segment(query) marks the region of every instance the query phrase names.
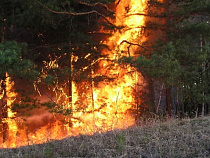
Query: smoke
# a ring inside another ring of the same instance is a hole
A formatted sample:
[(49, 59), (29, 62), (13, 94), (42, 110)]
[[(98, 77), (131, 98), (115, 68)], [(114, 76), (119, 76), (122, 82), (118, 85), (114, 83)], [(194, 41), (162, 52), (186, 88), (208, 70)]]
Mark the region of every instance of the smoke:
[(49, 125), (55, 122), (56, 122), (56, 117), (51, 113), (50, 113), (43, 108), (38, 108), (40, 109), (35, 109), (31, 111), (28, 117), (23, 117), (24, 123), (27, 128), (29, 133), (34, 132), (38, 129), (42, 128), (41, 127)]

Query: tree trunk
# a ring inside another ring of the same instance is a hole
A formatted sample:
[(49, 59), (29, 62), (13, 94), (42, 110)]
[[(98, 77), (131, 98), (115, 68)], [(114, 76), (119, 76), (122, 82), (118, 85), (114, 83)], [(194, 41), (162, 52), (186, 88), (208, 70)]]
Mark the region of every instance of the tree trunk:
[(1, 43), (4, 43), (5, 41), (5, 30), (3, 29), (5, 29), (3, 25), (1, 28)]
[(69, 95), (69, 103), (72, 109), (72, 55), (70, 51), (69, 56), (69, 66), (70, 70), (69, 75), (69, 93), (68, 91)]
[(168, 116), (170, 117), (171, 115), (171, 88), (166, 88), (166, 111)]
[(7, 124), (6, 120), (8, 117), (8, 111), (7, 102), (6, 81), (6, 76), (2, 79), (1, 88), (1, 92), (3, 96), (2, 95), (0, 108), (1, 112), (0, 119), (1, 128), (0, 132), (2, 133), (2, 141), (3, 143), (6, 142), (9, 132), (8, 134), (8, 122)]
[[(205, 114), (205, 70), (206, 72), (205, 68), (206, 64), (204, 60), (202, 63), (202, 108), (201, 115), (204, 116)], [(200, 48), (202, 55), (203, 53), (203, 38), (201, 34), (200, 36), (200, 47), (202, 48)]]
[(161, 88), (160, 93), (159, 91), (159, 95), (158, 104), (156, 109), (156, 113), (159, 113), (160, 103), (161, 105), (162, 95), (164, 86), (164, 82), (163, 81)]
[[(168, 116), (170, 117), (171, 115), (171, 87), (167, 87), (169, 88), (166, 88), (166, 111)], [(167, 15), (168, 12), (168, 2), (169, 4), (168, 0), (163, 0), (164, 4), (165, 4), (164, 11)], [(165, 20), (165, 25), (167, 29), (168, 23), (168, 17), (167, 16), (163, 19)], [(168, 40), (167, 37), (165, 37), (164, 41), (166, 44)]]
[(94, 98), (94, 88), (93, 90), (94, 86), (94, 82), (93, 78), (94, 72), (92, 64), (92, 56), (91, 54), (90, 67), (91, 65), (90, 69), (91, 73), (90, 71), (91, 75), (91, 91), (92, 105), (92, 112), (94, 112), (95, 108), (94, 101), (95, 103)]

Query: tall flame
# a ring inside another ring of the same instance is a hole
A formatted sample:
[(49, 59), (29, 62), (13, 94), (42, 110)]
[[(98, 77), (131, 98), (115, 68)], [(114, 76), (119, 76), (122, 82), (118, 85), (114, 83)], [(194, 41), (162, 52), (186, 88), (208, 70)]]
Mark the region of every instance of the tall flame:
[[(108, 56), (105, 60), (100, 60), (100, 69), (91, 71), (92, 78), (99, 76), (107, 76), (114, 79), (112, 81), (106, 80), (97, 84), (97, 87), (93, 79), (90, 85), (84, 85), (88, 90), (86, 96), (86, 100), (83, 100), (83, 105), (78, 105), (79, 101), (83, 94), (80, 94), (76, 83), (72, 82), (72, 102), (71, 107), (72, 113), (69, 117), (65, 117), (66, 123), (58, 119), (55, 115), (51, 116), (51, 121), (47, 124), (37, 129), (33, 132), (29, 132), (28, 127), (20, 124), (19, 122), (20, 129), (17, 125), (11, 118), (15, 115), (10, 110), (10, 104), (8, 101), (8, 113), (10, 113), (7, 120), (9, 127), (13, 127), (13, 132), (10, 132), (8, 141), (4, 142), (0, 147), (17, 147), (32, 144), (37, 144), (45, 142), (51, 139), (61, 139), (68, 136), (72, 136), (82, 134), (92, 134), (95, 132), (103, 132), (115, 129), (123, 129), (135, 124), (135, 118), (129, 112), (130, 109), (134, 109), (136, 105), (136, 99), (133, 91), (140, 88), (137, 86), (143, 82), (140, 74), (138, 74), (135, 69), (128, 65), (121, 66), (117, 61), (124, 56), (135, 56), (135, 52), (139, 49), (137, 45), (144, 41), (143, 37), (141, 37), (141, 32), (142, 30), (140, 26), (144, 24), (144, 17), (137, 14), (140, 13), (144, 13), (146, 2), (146, 0), (120, 0), (118, 5), (116, 1), (116, 19), (115, 23), (118, 27), (123, 26), (121, 30), (115, 32), (108, 40), (102, 42), (109, 46), (112, 51), (104, 49), (101, 54)], [(57, 86), (54, 90), (60, 90), (67, 100), (69, 96)], [(60, 99), (64, 97), (57, 96), (58, 102), (65, 102), (69, 109), (68, 102)], [(11, 84), (7, 84), (8, 87), (13, 85)], [(111, 62), (112, 66), (108, 67)], [(7, 89), (8, 92), (12, 90)]]
[[(6, 108), (7, 117), (2, 119), (3, 124), (2, 131), (4, 133), (6, 133), (7, 137), (7, 145), (8, 143), (10, 147), (14, 147), (16, 146), (16, 142), (13, 138), (16, 134), (18, 130), (16, 122), (13, 118), (15, 117), (15, 113), (13, 111), (12, 113), (11, 107), (13, 103), (15, 100), (17, 94), (12, 90), (13, 85), (14, 87), (14, 82), (12, 82), (10, 77), (8, 73), (6, 73), (5, 77), (6, 77), (5, 81), (2, 82), (5, 82), (5, 92), (3, 92), (6, 97), (6, 103), (5, 101), (6, 106), (7, 110)], [(5, 143), (3, 143), (3, 147), (5, 147)], [(5, 125), (7, 126), (4, 126)]]

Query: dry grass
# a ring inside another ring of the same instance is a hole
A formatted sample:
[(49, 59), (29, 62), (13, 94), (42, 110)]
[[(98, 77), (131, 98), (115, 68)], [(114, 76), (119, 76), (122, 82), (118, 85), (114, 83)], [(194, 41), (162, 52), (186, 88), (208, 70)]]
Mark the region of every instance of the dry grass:
[(210, 117), (206, 117), (202, 118), (179, 120), (173, 119), (169, 121), (162, 123), (152, 120), (140, 127), (132, 127), (128, 129), (124, 130), (118, 130), (105, 133), (101, 134), (96, 134), (92, 136), (87, 136), (83, 135), (76, 137), (67, 138), (63, 140), (57, 141), (53, 141), (45, 144), (29, 146), (19, 148), (11, 149), (0, 149), (0, 158), (57, 158), (80, 157), (107, 158), (111, 157), (128, 158), (198, 158), (210, 158)]

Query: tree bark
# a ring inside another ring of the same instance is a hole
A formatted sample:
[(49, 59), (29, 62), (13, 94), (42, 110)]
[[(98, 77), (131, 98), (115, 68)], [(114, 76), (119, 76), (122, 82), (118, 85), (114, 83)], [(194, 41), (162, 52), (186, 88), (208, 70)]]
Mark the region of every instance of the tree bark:
[(3, 81), (1, 85), (1, 90), (2, 90), (1, 92), (3, 96), (2, 95), (0, 108), (1, 112), (0, 119), (1, 128), (0, 132), (2, 133), (2, 141), (3, 143), (6, 142), (7, 138), (9, 133), (8, 132), (9, 127), (8, 126), (8, 122), (7, 124), (6, 120), (8, 117), (8, 111), (7, 102), (6, 81), (6, 76), (2, 78)]
[[(204, 117), (205, 113), (205, 70), (206, 72), (205, 68), (206, 64), (204, 60), (202, 63), (202, 107), (201, 116)], [(200, 50), (203, 55), (203, 37), (201, 33), (200, 38), (200, 48), (201, 46)]]
[(170, 117), (171, 115), (171, 88), (166, 88), (166, 111), (168, 116)]

